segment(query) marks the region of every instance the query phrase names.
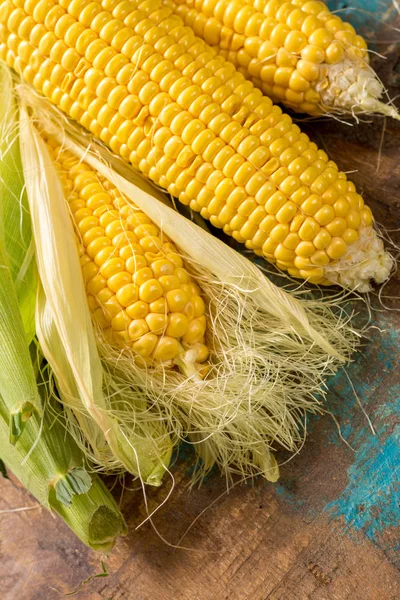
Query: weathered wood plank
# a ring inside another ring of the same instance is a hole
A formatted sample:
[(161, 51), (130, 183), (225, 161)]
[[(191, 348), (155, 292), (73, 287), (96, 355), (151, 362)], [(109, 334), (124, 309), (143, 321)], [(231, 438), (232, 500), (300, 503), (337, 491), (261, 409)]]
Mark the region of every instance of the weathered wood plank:
[[(331, 381), (328, 405), (340, 424), (343, 437), (353, 446), (355, 453), (340, 438), (334, 421), (327, 415), (312, 422), (308, 439), (303, 451), (282, 469), (282, 480), (275, 486), (259, 480), (254, 486), (241, 486), (224, 495), (224, 483), (215, 475), (200, 489), (188, 492), (184, 461), (175, 473), (176, 486), (171, 499), (153, 518), (154, 527), (172, 544), (176, 544), (193, 521), (206, 507), (215, 502), (193, 526), (181, 543), (191, 550), (173, 549), (162, 542), (149, 523), (135, 529), (147, 516), (141, 492), (125, 491), (121, 503), (130, 527), (129, 536), (120, 540), (106, 562), (110, 577), (90, 582), (75, 598), (90, 600), (400, 600), (400, 554), (399, 501), (400, 435), (399, 416), (400, 376), (398, 367), (400, 326), (398, 312), (374, 312), (375, 324), (383, 331), (371, 330), (366, 346), (347, 370), (363, 405), (373, 422), (376, 434), (372, 433), (343, 372)], [(99, 557), (80, 544), (65, 525), (42, 509), (26, 512), (0, 514), (0, 599), (51, 600), (61, 597), (52, 588), (65, 592), (76, 589), (82, 580), (100, 571)], [(352, 127), (331, 121), (313, 122), (303, 125), (317, 143), (327, 148), (331, 157), (346, 171), (357, 170), (350, 175), (373, 208), (378, 220), (389, 229), (400, 229), (400, 126), (396, 123), (374, 118), (370, 123)], [(393, 97), (400, 91), (398, 53), (393, 44), (383, 43), (393, 31), (383, 27), (378, 34), (378, 49), (388, 54), (387, 64), (381, 72), (386, 84), (396, 84), (389, 91)], [(0, 479), (0, 511), (37, 504), (17, 482)], [(164, 489), (147, 493), (150, 510), (160, 504), (168, 491)], [(387, 295), (400, 297), (400, 279), (395, 276), (385, 291)], [(377, 156), (384, 125), (384, 142), (379, 161)]]

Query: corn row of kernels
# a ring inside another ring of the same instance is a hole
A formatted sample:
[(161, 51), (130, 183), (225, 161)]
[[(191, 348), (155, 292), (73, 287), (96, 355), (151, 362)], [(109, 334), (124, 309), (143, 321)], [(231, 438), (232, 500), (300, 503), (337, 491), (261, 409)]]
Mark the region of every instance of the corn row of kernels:
[(50, 140), (52, 155), (57, 166), (76, 230), (81, 266), (88, 296), (89, 306), (95, 320), (104, 330), (111, 341), (123, 346), (128, 345), (141, 357), (153, 361), (165, 362), (176, 358), (184, 348), (194, 348), (198, 350), (197, 362), (206, 360), (208, 352), (205, 342), (206, 318), (204, 314), (205, 306), (198, 287), (186, 270), (183, 263), (174, 246), (159, 230), (144, 213), (127, 202), (110, 183), (67, 151), (59, 148), (57, 142)]
[[(115, 2), (63, 2), (68, 12), (50, 0), (41, 0), (32, 11), (30, 1), (20, 10), (10, 1), (1, 3), (0, 51), (10, 64), (21, 70), (25, 78), (65, 111), (152, 179), (235, 238), (295, 276), (307, 277), (316, 282), (323, 282), (324, 265), (343, 256), (348, 246), (357, 240), (359, 224), (370, 225), (371, 214), (344, 175), (284, 114), (239, 74), (232, 74), (232, 66), (219, 58), (159, 2), (135, 3)], [(232, 81), (240, 83), (233, 92)], [(101, 9), (109, 6), (113, 15)]]
[(316, 0), (301, 2), (278, 0), (269, 0), (264, 3), (240, 0), (168, 0), (168, 4), (196, 34), (207, 42), (266, 94), (276, 101), (283, 102), (299, 111), (316, 114), (320, 111), (321, 97), (314, 85), (323, 79), (327, 65), (335, 64), (347, 57), (368, 62), (367, 46), (363, 37), (356, 34), (352, 26), (331, 13), (325, 4)]

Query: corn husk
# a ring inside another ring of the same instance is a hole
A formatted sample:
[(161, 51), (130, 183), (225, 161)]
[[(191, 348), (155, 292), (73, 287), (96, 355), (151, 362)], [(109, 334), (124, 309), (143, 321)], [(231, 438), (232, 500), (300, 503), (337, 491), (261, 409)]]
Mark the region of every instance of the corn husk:
[[(57, 383), (63, 403), (72, 412), (82, 434), (81, 441), (96, 464), (109, 470), (122, 469), (127, 470), (148, 484), (159, 485), (169, 462), (172, 448), (168, 433), (161, 421), (141, 423), (139, 418), (129, 420), (132, 426), (127, 427), (111, 413), (109, 394), (114, 398), (126, 393), (103, 367), (99, 356), (88, 306), (77, 252), (73, 228), (58, 175), (43, 140), (35, 128), (26, 108), (22, 105), (19, 131), (24, 177), (34, 233), (35, 251), (41, 285), (39, 289), (36, 318), (37, 335), (45, 356), (57, 378)], [(133, 414), (139, 404), (145, 405), (146, 396), (133, 390), (130, 407)]]
[(8, 71), (0, 70), (0, 79), (3, 101), (0, 111), (1, 144), (0, 181), (0, 422), (0, 467), (2, 474), (8, 467), (35, 497), (48, 509), (59, 514), (82, 541), (94, 549), (104, 551), (112, 547), (118, 535), (126, 531), (123, 518), (114, 500), (100, 479), (88, 470), (84, 455), (65, 428), (65, 418), (53, 395), (52, 386), (45, 382), (39, 368), (40, 359), (35, 343), (31, 343), (35, 333), (35, 307), (38, 282), (33, 250), (31, 224), (24, 189), (18, 139), (14, 139), (18, 116), (11, 95), (12, 83)]
[[(33, 411), (42, 412), (42, 404), (36, 388), (34, 373), (31, 364), (28, 346), (34, 334), (34, 313), (36, 285), (36, 275), (31, 246), (31, 234), (29, 216), (26, 212), (26, 199), (23, 189), (23, 181), (20, 175), (19, 142), (12, 139), (17, 120), (16, 104), (12, 99), (12, 80), (6, 69), (0, 69), (1, 89), (0, 134), (0, 270), (0, 392), (9, 414), (9, 441), (15, 444), (22, 432), (26, 423)], [(15, 366), (21, 360), (27, 367), (19, 372)]]
[(60, 407), (49, 398), (47, 387), (43, 382), (40, 387), (45, 409), (43, 419), (36, 413), (31, 417), (17, 443), (13, 446), (8, 443), (9, 414), (7, 406), (0, 396), (0, 457), (5, 464), (41, 504), (52, 512), (57, 513), (74, 532), (81, 541), (95, 550), (109, 552), (119, 535), (125, 533), (126, 529), (123, 518), (116, 503), (99, 477), (88, 470), (83, 454), (65, 428)]
[(15, 285), (21, 315), (29, 344), (35, 335), (35, 294), (37, 275), (28, 203), (24, 187), (24, 181), (20, 153), (19, 142), (15, 135), (15, 131), (18, 125), (18, 115), (17, 104), (12, 94), (12, 80), (8, 71), (0, 66), (1, 91), (0, 97), (0, 236), (3, 240), (5, 250), (8, 256), (11, 272)]

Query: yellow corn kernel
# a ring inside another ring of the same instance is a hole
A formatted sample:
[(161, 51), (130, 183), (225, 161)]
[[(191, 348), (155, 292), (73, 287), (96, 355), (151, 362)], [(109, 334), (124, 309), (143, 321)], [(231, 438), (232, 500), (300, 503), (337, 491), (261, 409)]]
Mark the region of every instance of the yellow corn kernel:
[(184, 314), (179, 312), (175, 312), (170, 315), (168, 326), (166, 330), (166, 335), (172, 337), (177, 338), (181, 338), (187, 333), (189, 325), (189, 321), (188, 317)]
[[(97, 252), (94, 258), (95, 263), (100, 267), (102, 267), (109, 260), (114, 257), (115, 257), (115, 248), (111, 245), (107, 245)], [(97, 238), (100, 239), (102, 238)]]
[(85, 282), (88, 282), (94, 277), (98, 274), (99, 270), (96, 264), (92, 261), (91, 261), (87, 263), (82, 267), (82, 271)]
[(314, 267), (313, 266), (309, 258), (301, 257), (302, 256), (297, 256), (294, 260), (294, 264), (296, 268), (300, 270), (304, 270), (310, 268)]
[[(126, 246), (120, 250), (120, 257), (126, 261), (126, 270), (133, 275), (139, 271), (147, 267), (147, 261), (145, 257), (141, 254), (136, 251), (133, 244)], [(139, 252), (141, 252), (141, 248), (139, 246)], [(134, 254), (132, 256), (132, 250), (134, 250)]]
[(89, 256), (94, 259), (99, 252), (104, 249), (107, 248), (111, 247), (111, 241), (109, 237), (104, 236), (95, 239), (87, 246), (86, 251)]
[(339, 62), (343, 59), (344, 55), (344, 48), (342, 44), (338, 41), (334, 41), (328, 45), (328, 46), (325, 50), (325, 57), (326, 63), (330, 64), (334, 64)]
[(183, 337), (182, 336), (183, 341), (187, 343), (192, 344), (199, 342), (203, 339), (206, 329), (206, 320), (204, 316), (202, 317), (196, 318), (190, 321), (187, 331)]
[(284, 247), (290, 250), (295, 250), (300, 243), (301, 241), (299, 235), (296, 233), (289, 233), (285, 239), (283, 243)]
[(179, 344), (178, 339), (167, 336), (165, 336), (160, 338), (154, 351), (153, 356), (154, 360), (163, 362), (174, 359), (178, 355), (179, 351)]
[(331, 240), (331, 236), (327, 230), (323, 228), (320, 229), (320, 230), (314, 238), (313, 241), (314, 246), (319, 250), (323, 250), (324, 249), (330, 244)]
[(95, 321), (100, 327), (104, 329), (108, 328), (109, 324), (109, 323), (106, 317), (105, 317), (103, 309), (99, 307), (93, 313), (93, 317)]
[(307, 217), (304, 221), (299, 230), (299, 235), (302, 240), (307, 241), (313, 240), (316, 236), (319, 231), (320, 227), (318, 223), (311, 217)]
[(307, 39), (305, 35), (301, 31), (291, 30), (285, 38), (284, 45), (285, 48), (288, 52), (297, 54), (300, 53), (307, 44)]
[[(132, 279), (135, 284), (135, 285), (140, 286), (151, 279), (153, 279), (153, 274), (152, 270), (148, 267), (146, 266), (135, 271), (132, 277)], [(147, 260), (146, 263), (147, 265)]]
[(149, 279), (140, 285), (139, 292), (139, 296), (142, 301), (149, 303), (155, 301), (163, 295), (163, 291), (162, 287), (159, 282), (155, 279)]
[(294, 71), (294, 66), (281, 66), (277, 68), (274, 74), (274, 81), (275, 85), (280, 86), (284, 88), (288, 87), (291, 76)]
[(93, 216), (89, 216), (79, 221), (81, 222), (77, 223), (77, 227), (79, 231), (82, 235), (89, 231), (93, 228), (97, 226), (99, 223), (99, 219)]
[(289, 226), (286, 224), (277, 224), (271, 231), (269, 235), (269, 239), (274, 242), (276, 243), (283, 242), (288, 235), (289, 233)]
[(129, 325), (128, 330), (129, 338), (134, 341), (140, 338), (149, 332), (149, 327), (144, 319), (136, 319), (131, 321)]
[(203, 315), (205, 311), (205, 304), (203, 299), (198, 295), (194, 294), (191, 298), (191, 300), (190, 301), (193, 307), (195, 317), (199, 317)]
[(366, 206), (361, 212), (361, 220), (364, 226), (371, 226), (373, 222), (372, 212), (368, 206)]
[(284, 206), (280, 209), (276, 215), (276, 218), (279, 223), (284, 224), (291, 222), (293, 218), (297, 212), (297, 207), (293, 202), (289, 201), (287, 201)]
[(335, 215), (334, 209), (329, 205), (324, 204), (319, 210), (318, 210), (314, 216), (315, 221), (320, 224), (319, 225), (325, 226), (329, 223), (334, 219)]
[(264, 232), (268, 235), (274, 228), (278, 223), (276, 219), (273, 215), (267, 215), (262, 221), (259, 226), (260, 231)]
[(322, 268), (311, 268), (313, 269), (308, 269), (304, 270), (300, 269), (300, 276), (302, 277), (311, 283), (318, 284), (322, 283), (324, 273), (324, 269)]
[(107, 282), (107, 286), (114, 292), (116, 292), (122, 287), (129, 284), (131, 281), (131, 275), (125, 271), (117, 273), (108, 278)]
[(114, 295), (112, 291), (109, 288), (105, 287), (105, 288), (100, 290), (96, 295), (96, 297), (98, 301), (101, 305), (103, 305), (111, 299)]
[(88, 302), (89, 308), (92, 313), (99, 307), (99, 305), (96, 298), (92, 295), (88, 295)]
[(350, 228), (357, 230), (360, 225), (361, 221), (361, 215), (359, 211), (355, 209), (351, 209), (353, 210), (350, 210), (346, 217), (347, 226)]
[(201, 343), (195, 343), (190, 346), (191, 350), (195, 350), (197, 352), (196, 361), (196, 362), (201, 363), (207, 360), (207, 359), (209, 355), (209, 350), (205, 344)]
[(162, 259), (152, 262), (151, 268), (155, 277), (157, 278), (168, 275), (172, 275), (174, 271), (174, 266), (172, 262), (166, 259)]
[(113, 257), (115, 258), (110, 258), (103, 263), (100, 269), (101, 275), (108, 279), (110, 277), (122, 271), (125, 266), (125, 262), (121, 258)]
[(309, 241), (302, 241), (296, 246), (295, 251), (296, 255), (301, 257), (303, 258), (307, 258), (314, 254), (315, 252), (315, 247), (313, 243)]
[(181, 283), (176, 275), (164, 275), (159, 278), (160, 285), (161, 285), (164, 292), (177, 289), (181, 287), (183, 289), (184, 289)]
[(347, 250), (347, 245), (342, 238), (338, 237), (333, 237), (329, 245), (326, 250), (327, 255), (334, 260), (337, 260), (343, 257)]
[[(318, 64), (308, 61), (301, 59), (296, 63), (296, 68), (300, 75), (310, 82), (317, 80), (320, 74), (320, 69)], [(306, 90), (299, 90), (302, 91), (308, 91)]]
[(117, 299), (122, 306), (127, 307), (139, 299), (139, 290), (137, 286), (132, 283), (129, 283), (119, 288), (116, 292)]
[(190, 277), (187, 271), (181, 267), (176, 267), (178, 268), (175, 268), (173, 273), (178, 279), (181, 284), (186, 284), (190, 282)]
[(342, 234), (341, 236), (344, 242), (348, 245), (354, 244), (359, 238), (359, 235), (357, 231), (353, 229), (346, 229)]
[(275, 215), (284, 205), (288, 201), (284, 193), (277, 190), (269, 199), (265, 204), (265, 208), (266, 212), (270, 215)]
[(125, 331), (130, 324), (131, 320), (124, 310), (119, 312), (113, 318), (111, 322), (111, 326), (114, 331), (119, 332)]
[(182, 312), (189, 300), (189, 297), (187, 293), (181, 289), (177, 289), (168, 291), (165, 295), (169, 310), (172, 312)]
[(150, 357), (154, 351), (159, 339), (159, 337), (153, 333), (147, 333), (143, 335), (131, 345), (134, 352), (145, 358)]
[(319, 210), (322, 206), (322, 199), (319, 195), (313, 194), (308, 197), (301, 205), (301, 209), (306, 215), (310, 216), (314, 216)]
[(287, 263), (292, 263), (295, 257), (295, 252), (292, 250), (287, 249), (283, 244), (278, 244), (274, 252), (275, 259), (276, 257), (277, 261), (279, 261)]
[(316, 45), (308, 44), (301, 52), (301, 58), (306, 61), (316, 64), (319, 64), (325, 61), (325, 53), (323, 49)]
[(324, 50), (329, 46), (333, 39), (333, 35), (330, 31), (325, 28), (319, 28), (314, 31), (308, 38), (310, 44), (312, 44)]
[(150, 313), (144, 318), (151, 332), (159, 335), (164, 332), (168, 324), (169, 319), (167, 315), (159, 313)]
[(144, 319), (149, 311), (149, 304), (140, 300), (135, 302), (126, 308), (126, 312), (129, 316), (131, 318), (135, 320), (138, 319)]
[(121, 312), (122, 308), (118, 301), (117, 300), (115, 295), (114, 295), (102, 305), (105, 315), (110, 321), (117, 315)]
[(313, 253), (310, 257), (311, 262), (315, 265), (322, 267), (327, 265), (330, 261), (330, 259), (326, 252), (322, 250), (317, 250), (317, 251)]
[(150, 303), (149, 304), (149, 311), (153, 313), (158, 313), (165, 314), (168, 312), (167, 309), (166, 301), (164, 297), (162, 297)]
[(346, 219), (345, 219), (341, 217), (338, 217), (333, 219), (330, 223), (325, 225), (326, 230), (334, 237), (339, 237), (343, 234), (347, 227)]
[(337, 217), (346, 217), (348, 214), (351, 208), (349, 202), (343, 198), (339, 198), (333, 205), (334, 210)]
[(87, 290), (88, 294), (91, 294), (95, 296), (102, 290), (106, 287), (107, 283), (107, 280), (103, 277), (98, 274), (93, 277), (90, 280), (87, 284)]

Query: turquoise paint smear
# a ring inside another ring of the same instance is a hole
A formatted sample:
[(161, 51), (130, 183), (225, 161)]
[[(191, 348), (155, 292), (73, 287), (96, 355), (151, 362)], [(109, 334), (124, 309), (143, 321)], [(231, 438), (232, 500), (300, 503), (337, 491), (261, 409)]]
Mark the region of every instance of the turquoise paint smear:
[[(342, 518), (346, 525), (346, 532), (350, 534), (361, 531), (382, 549), (392, 562), (400, 565), (400, 399), (399, 364), (400, 331), (396, 331), (385, 315), (381, 314), (377, 319), (377, 324), (383, 332), (377, 335), (371, 334), (371, 341), (360, 351), (347, 371), (362, 405), (373, 423), (375, 434), (371, 431), (366, 418), (362, 413), (348, 379), (344, 372), (340, 371), (329, 383), (330, 394), (328, 400), (329, 408), (338, 419), (342, 436), (355, 450), (353, 463), (347, 471), (348, 483), (340, 497), (326, 505), (325, 510), (332, 519)], [(329, 441), (336, 444), (344, 444), (337, 430), (333, 428)], [(380, 389), (384, 389), (386, 397), (378, 398)], [(379, 408), (373, 405), (372, 400), (377, 402), (379, 398)], [(393, 380), (392, 386), (388, 389), (386, 383)]]
[[(353, 434), (356, 450), (354, 464), (347, 470), (349, 483), (340, 497), (327, 505), (325, 509), (332, 518), (342, 517), (349, 527), (349, 531), (363, 531), (366, 536), (379, 546), (391, 560), (400, 566), (400, 426), (399, 422), (400, 406), (400, 386), (394, 386), (391, 393), (397, 396), (396, 401), (385, 403), (377, 413), (375, 422), (376, 435), (373, 435), (370, 429), (364, 428)], [(385, 531), (391, 533), (385, 536)]]

